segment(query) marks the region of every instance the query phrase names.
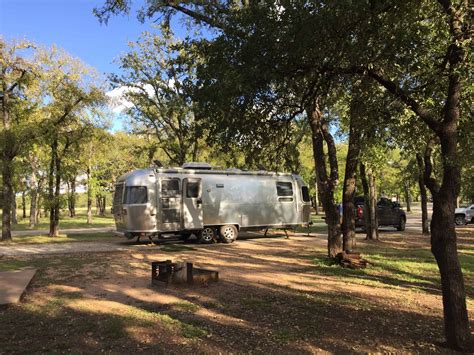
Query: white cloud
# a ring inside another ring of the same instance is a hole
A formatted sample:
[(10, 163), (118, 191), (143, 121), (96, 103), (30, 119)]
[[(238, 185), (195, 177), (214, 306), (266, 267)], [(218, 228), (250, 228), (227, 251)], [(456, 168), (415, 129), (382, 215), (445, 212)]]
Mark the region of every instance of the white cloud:
[[(126, 99), (125, 95), (129, 92), (137, 92), (141, 89), (135, 87), (123, 86), (122, 87), (116, 88), (106, 93), (109, 99), (109, 105), (112, 111), (117, 114), (123, 113), (127, 109), (133, 107), (133, 103)], [(153, 87), (149, 84), (145, 84), (144, 87), (145, 90), (150, 97), (155, 96)], [(169, 84), (171, 88), (174, 87), (174, 81), (171, 83), (171, 79)]]
[(109, 99), (109, 105), (113, 113), (120, 114), (125, 110), (133, 107), (133, 104), (124, 97), (125, 93), (132, 89), (128, 87), (124, 86), (122, 87), (116, 88), (106, 93)]

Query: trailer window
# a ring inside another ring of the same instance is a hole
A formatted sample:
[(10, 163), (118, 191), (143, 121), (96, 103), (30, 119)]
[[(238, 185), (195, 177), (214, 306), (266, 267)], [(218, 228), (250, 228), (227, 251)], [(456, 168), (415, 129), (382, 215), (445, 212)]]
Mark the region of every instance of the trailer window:
[(310, 198), (309, 191), (307, 186), (303, 186), (301, 190), (302, 192), (302, 197), (304, 202), (310, 202)]
[(174, 179), (163, 179), (162, 182), (161, 193), (163, 197), (179, 197), (180, 195), (180, 179), (176, 178), (172, 178)]
[(292, 182), (278, 182), (276, 183), (277, 191), (277, 195), (280, 196), (293, 196)]
[(118, 184), (115, 186), (115, 190), (114, 197), (113, 206), (118, 206), (121, 204), (123, 192), (124, 185), (123, 184)]
[(186, 197), (189, 198), (197, 198), (199, 197), (200, 187), (200, 181), (187, 181), (186, 188)]
[(147, 203), (147, 188), (144, 186), (128, 186), (130, 187), (126, 187), (125, 191), (124, 200), (124, 204), (143, 204)]

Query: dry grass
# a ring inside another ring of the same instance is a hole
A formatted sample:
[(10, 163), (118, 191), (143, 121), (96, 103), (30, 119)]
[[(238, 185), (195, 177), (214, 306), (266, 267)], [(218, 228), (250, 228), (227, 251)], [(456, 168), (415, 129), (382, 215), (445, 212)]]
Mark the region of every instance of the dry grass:
[(104, 241), (118, 239), (117, 234), (110, 232), (103, 232), (81, 233), (67, 233), (67, 231), (61, 231), (62, 234), (56, 237), (50, 237), (46, 235), (38, 235), (18, 236), (14, 236), (11, 242), (4, 242), (0, 244), (1, 245), (34, 244), (57, 243), (82, 242)]

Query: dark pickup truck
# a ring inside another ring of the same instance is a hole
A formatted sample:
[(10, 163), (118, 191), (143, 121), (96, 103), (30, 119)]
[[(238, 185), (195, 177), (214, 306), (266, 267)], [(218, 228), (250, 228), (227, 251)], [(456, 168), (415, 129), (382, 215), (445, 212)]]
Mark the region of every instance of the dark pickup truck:
[[(406, 215), (404, 210), (400, 206), (399, 202), (392, 202), (391, 200), (382, 197), (377, 203), (378, 221), (378, 226), (392, 226), (396, 228), (400, 231), (404, 231), (406, 222)], [(364, 196), (360, 196), (355, 198), (356, 212), (356, 228), (360, 228), (365, 229), (364, 204)]]

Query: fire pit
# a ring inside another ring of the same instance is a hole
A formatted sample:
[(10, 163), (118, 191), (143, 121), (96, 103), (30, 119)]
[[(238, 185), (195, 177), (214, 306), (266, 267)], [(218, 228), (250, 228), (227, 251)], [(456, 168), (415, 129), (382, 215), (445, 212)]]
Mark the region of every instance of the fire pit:
[(218, 282), (218, 272), (214, 270), (203, 269), (194, 267), (193, 264), (188, 262), (174, 263), (170, 260), (162, 261), (152, 262), (152, 278), (151, 280), (153, 285), (158, 285), (163, 284), (167, 285), (172, 284), (186, 284), (190, 285), (195, 284), (206, 284), (210, 282)]

